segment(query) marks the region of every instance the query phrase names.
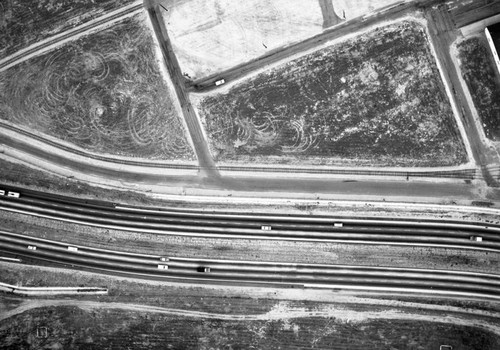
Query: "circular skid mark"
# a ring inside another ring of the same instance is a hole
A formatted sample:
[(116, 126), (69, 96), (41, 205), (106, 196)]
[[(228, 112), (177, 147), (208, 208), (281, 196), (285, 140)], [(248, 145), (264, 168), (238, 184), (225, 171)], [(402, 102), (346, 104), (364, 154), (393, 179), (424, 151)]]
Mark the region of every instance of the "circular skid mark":
[(299, 153), (304, 153), (317, 144), (319, 141), (318, 135), (305, 132), (305, 125), (303, 119), (297, 119), (289, 122), (286, 126), (283, 132), (285, 137), (283, 139), (288, 141), (292, 144), (285, 145), (281, 145), (281, 152), (286, 154)]
[(109, 75), (109, 66), (104, 57), (101, 53), (97, 52), (85, 52), (82, 57), (83, 64), (86, 71), (91, 73), (91, 76), (94, 82), (104, 81)]
[(266, 133), (275, 133), (277, 132), (278, 126), (276, 121), (272, 116), (272, 115), (268, 113), (264, 113), (264, 114), (257, 115), (253, 115), (250, 120), (251, 123), (255, 130), (259, 132)]
[[(0, 99), (5, 106), (1, 106), (1, 117), (75, 144), (88, 150), (118, 155), (165, 159), (170, 154), (177, 157), (192, 159), (193, 153), (191, 147), (185, 138), (185, 132), (169, 100), (168, 90), (158, 78), (159, 74), (150, 44), (149, 28), (146, 33), (140, 23), (133, 21), (120, 29), (120, 35), (116, 34), (116, 29), (103, 31), (57, 49), (49, 54), (34, 58), (26, 63), (0, 75), (0, 83), (7, 86), (1, 90), (7, 92)], [(3, 111), (16, 111), (4, 117)]]
[[(128, 125), (131, 137), (135, 143), (143, 146), (147, 146), (153, 143), (155, 138), (158, 137), (157, 132), (159, 128), (155, 128), (154, 117), (154, 110), (152, 114), (151, 107), (154, 107), (154, 101), (148, 97), (143, 97), (142, 99), (134, 103), (130, 109), (127, 118)], [(164, 133), (167, 130), (163, 130)]]
[(237, 146), (235, 147), (238, 147), (247, 143), (250, 139), (253, 133), (251, 127), (246, 119), (243, 119), (239, 118), (239, 120), (238, 118), (234, 127), (236, 130), (237, 142), (236, 140)]

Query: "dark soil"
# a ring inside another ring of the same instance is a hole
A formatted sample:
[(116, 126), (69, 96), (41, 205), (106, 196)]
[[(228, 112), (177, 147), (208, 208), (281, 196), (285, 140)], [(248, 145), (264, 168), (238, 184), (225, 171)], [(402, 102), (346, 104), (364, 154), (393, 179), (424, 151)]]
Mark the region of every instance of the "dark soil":
[(364, 322), (348, 322), (332, 318), (303, 318), (254, 321), (230, 321), (214, 319), (200, 319), (149, 313), (94, 309), (89, 312), (69, 305), (36, 309), (8, 319), (0, 323), (0, 349), (31, 349), (35, 348), (56, 349), (78, 348), (83, 349), (277, 349), (437, 349), (443, 344), (451, 345), (454, 350), (472, 349), (491, 350), (498, 349), (500, 345), (499, 337), (489, 332), (477, 328), (419, 321), (379, 320)]
[(51, 36), (58, 34), (62, 31), (68, 30), (80, 24), (87, 22), (108, 12), (119, 8), (133, 2), (135, 0), (39, 0), (35, 1), (29, 0), (10, 0), (0, 2), (0, 26), (2, 34), (0, 37), (0, 58), (3, 58), (17, 51), (44, 39)]
[(155, 52), (152, 31), (147, 27), (145, 14), (141, 13), (100, 32), (78, 39), (41, 56), (30, 59), (0, 74), (0, 118), (31, 131), (52, 136), (90, 151), (102, 154), (165, 160), (191, 160), (195, 159), (179, 114), (174, 105), (174, 99), (162, 76)]
[(204, 98), (199, 105), (200, 113), (207, 129), (213, 154), (218, 161), (322, 165), (335, 164), (393, 166), (445, 166), (461, 164), (468, 160), (463, 143), (423, 28), (412, 22), (401, 22), (329, 47), (282, 65), (237, 85), (227, 93)]

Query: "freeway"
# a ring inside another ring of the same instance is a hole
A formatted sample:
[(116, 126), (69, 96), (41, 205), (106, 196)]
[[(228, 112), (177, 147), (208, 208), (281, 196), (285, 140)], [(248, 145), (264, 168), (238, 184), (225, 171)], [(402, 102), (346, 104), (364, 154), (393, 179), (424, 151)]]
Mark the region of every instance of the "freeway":
[(244, 285), (267, 287), (304, 288), (324, 288), (349, 291), (366, 291), (412, 293), (494, 299), (500, 299), (500, 275), (456, 271), (407, 268), (312, 264), (202, 259), (196, 259), (138, 254), (71, 245), (62, 242), (30, 237), (6, 231), (0, 231), (0, 251), (18, 258), (88, 270), (96, 272), (131, 277), (189, 283)]
[(330, 216), (302, 216), (262, 214), (245, 214), (234, 212), (210, 212), (188, 209), (163, 209), (141, 208), (100, 201), (75, 200), (71, 198), (60, 196), (50, 196), (34, 191), (22, 190), (19, 198), (0, 196), (0, 210), (36, 216), (65, 222), (118, 230), (169, 235), (218, 238), (279, 240), (360, 244), (399, 245), (469, 249), (496, 252), (500, 252), (500, 225), (473, 222), (378, 218), (350, 218)]

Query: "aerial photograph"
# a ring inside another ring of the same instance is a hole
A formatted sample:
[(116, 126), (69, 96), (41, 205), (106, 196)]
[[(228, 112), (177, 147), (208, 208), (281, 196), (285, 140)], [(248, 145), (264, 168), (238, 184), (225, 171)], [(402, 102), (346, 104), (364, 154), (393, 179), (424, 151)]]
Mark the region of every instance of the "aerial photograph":
[(0, 0), (0, 349), (102, 349), (243, 350), (250, 349), (413, 350), (500, 350), (500, 0)]

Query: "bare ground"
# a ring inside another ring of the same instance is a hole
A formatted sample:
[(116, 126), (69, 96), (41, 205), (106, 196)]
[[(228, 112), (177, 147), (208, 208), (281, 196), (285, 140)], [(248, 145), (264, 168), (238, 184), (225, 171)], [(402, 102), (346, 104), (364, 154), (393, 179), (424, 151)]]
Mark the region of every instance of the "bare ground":
[[(271, 311), (266, 314), (253, 316), (194, 313), (181, 310), (166, 310), (122, 304), (114, 304), (83, 302), (56, 301), (43, 304), (34, 309), (29, 309), (29, 305), (24, 305), (24, 312), (12, 316), (0, 323), (0, 338), (6, 346), (65, 348), (70, 347), (122, 348), (129, 347), (150, 349), (154, 348), (201, 349), (226, 348), (234, 349), (253, 348), (330, 348), (334, 347), (365, 348), (369, 346), (375, 348), (431, 349), (443, 344), (452, 345), (454, 349), (494, 349), (500, 345), (499, 336), (491, 332), (493, 325), (485, 321), (467, 320), (449, 316), (445, 319), (398, 311), (358, 311), (339, 308), (333, 305), (316, 308), (309, 311), (296, 308), (285, 303), (277, 303)], [(46, 336), (36, 337), (37, 332)]]

